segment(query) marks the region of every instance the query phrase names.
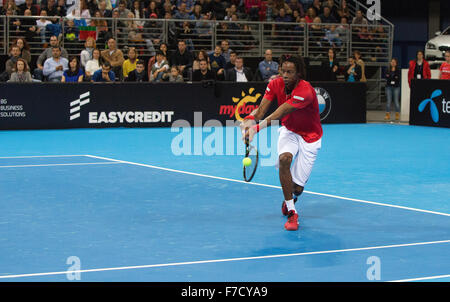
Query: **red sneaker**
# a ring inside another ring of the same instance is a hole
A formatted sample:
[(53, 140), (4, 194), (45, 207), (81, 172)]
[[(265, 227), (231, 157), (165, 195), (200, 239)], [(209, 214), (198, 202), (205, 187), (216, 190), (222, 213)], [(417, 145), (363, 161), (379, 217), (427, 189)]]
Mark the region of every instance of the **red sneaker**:
[[(289, 211), (288, 212), (287, 206), (285, 201), (283, 201), (282, 206), (282, 214), (285, 216), (287, 216)], [(294, 205), (297, 201), (297, 197), (295, 197), (294, 200)]]
[(295, 211), (291, 210), (288, 214), (288, 220), (285, 224), (285, 229), (289, 231), (294, 231), (298, 230), (299, 223), (298, 220), (298, 215)]

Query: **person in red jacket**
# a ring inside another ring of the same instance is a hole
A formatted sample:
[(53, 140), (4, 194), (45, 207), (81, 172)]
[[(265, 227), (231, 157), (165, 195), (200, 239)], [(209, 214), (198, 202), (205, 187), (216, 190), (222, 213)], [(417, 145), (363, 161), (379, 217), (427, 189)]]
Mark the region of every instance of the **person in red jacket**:
[(439, 79), (446, 80), (450, 80), (450, 52), (448, 49), (445, 53), (445, 60), (440, 67), (440, 74)]
[(416, 79), (431, 79), (431, 71), (429, 65), (429, 63), (424, 59), (424, 55), (423, 51), (419, 50), (417, 53), (416, 58), (415, 60), (411, 60), (409, 64), (408, 78), (409, 86), (411, 86), (411, 81), (413, 78)]

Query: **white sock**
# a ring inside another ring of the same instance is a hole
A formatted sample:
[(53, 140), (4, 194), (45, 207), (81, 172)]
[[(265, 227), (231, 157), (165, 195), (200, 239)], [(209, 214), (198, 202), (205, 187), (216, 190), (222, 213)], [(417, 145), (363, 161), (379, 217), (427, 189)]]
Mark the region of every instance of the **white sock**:
[(293, 199), (289, 200), (286, 200), (286, 202), (285, 200), (286, 204), (288, 211), (289, 211), (293, 210), (296, 214), (297, 212), (295, 208), (294, 201)]

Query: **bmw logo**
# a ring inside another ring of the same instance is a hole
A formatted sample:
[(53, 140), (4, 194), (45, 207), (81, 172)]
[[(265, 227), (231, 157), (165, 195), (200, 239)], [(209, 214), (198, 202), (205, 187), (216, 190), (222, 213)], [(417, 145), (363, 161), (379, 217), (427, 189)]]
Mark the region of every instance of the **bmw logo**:
[(331, 98), (328, 92), (324, 89), (320, 87), (316, 87), (314, 88), (316, 93), (319, 105), (320, 120), (322, 121), (325, 120), (331, 111), (331, 107), (332, 103)]

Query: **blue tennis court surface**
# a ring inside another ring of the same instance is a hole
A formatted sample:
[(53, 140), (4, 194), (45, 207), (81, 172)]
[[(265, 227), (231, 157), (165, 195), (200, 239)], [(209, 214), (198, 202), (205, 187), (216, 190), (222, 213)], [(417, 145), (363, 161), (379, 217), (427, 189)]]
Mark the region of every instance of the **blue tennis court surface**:
[[(368, 125), (325, 125), (323, 145), (305, 192), (296, 207), (300, 212), (300, 229), (296, 232), (286, 232), (283, 227), (285, 220), (280, 211), (282, 197), (277, 172), (273, 166), (260, 166), (252, 184), (242, 182), (241, 155), (175, 155), (170, 147), (176, 134), (169, 129), (98, 129), (23, 131), (1, 131), (2, 143), (0, 154), (0, 281), (69, 281), (68, 269), (73, 269), (72, 255), (79, 260), (80, 281), (372, 281), (370, 276), (376, 276), (375, 281), (450, 281), (450, 130), (438, 128), (372, 124)], [(240, 140), (223, 135), (223, 145)], [(197, 143), (192, 135), (192, 151)], [(215, 129), (224, 133), (227, 129)]]

